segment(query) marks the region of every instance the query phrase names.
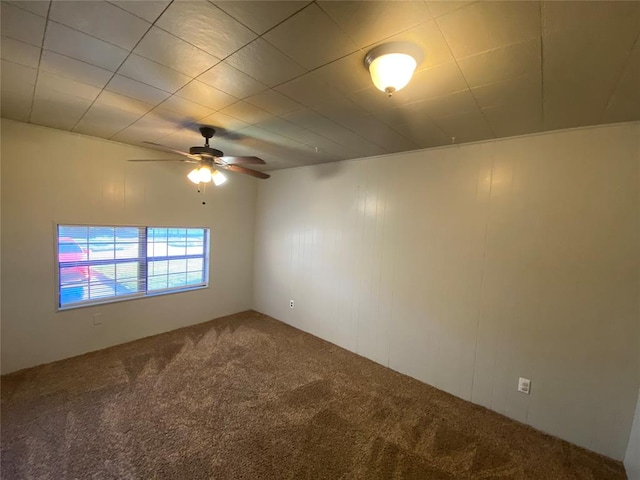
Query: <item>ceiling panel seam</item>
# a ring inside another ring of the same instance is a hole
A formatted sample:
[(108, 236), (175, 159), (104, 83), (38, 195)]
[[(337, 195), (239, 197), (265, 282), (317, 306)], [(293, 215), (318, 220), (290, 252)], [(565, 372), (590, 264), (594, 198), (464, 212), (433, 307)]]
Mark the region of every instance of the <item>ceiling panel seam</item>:
[(74, 125), (71, 131), (74, 131), (75, 129), (95, 103), (98, 97), (104, 92), (106, 87), (111, 81), (115, 76), (119, 70), (131, 55), (135, 49), (155, 24), (155, 23), (166, 10), (173, 2), (172, 0), (165, 8), (162, 12), (156, 19), (153, 23), (150, 24), (148, 28), (145, 32), (138, 40), (128, 53), (116, 70), (105, 84), (102, 88), (100, 92), (85, 111)]
[(47, 31), (49, 15), (51, 10), (52, 4), (51, 0), (49, 0), (49, 3), (47, 11), (47, 15), (45, 19), (45, 24), (43, 32), (37, 69), (36, 70), (36, 77), (34, 82), (32, 95), (31, 98), (31, 104), (29, 110), (29, 117), (28, 117), (30, 124), (32, 120), (33, 110), (35, 102), (35, 96), (37, 88), (38, 81), (40, 73), (40, 67), (42, 60), (43, 53), (45, 40)]
[(599, 118), (599, 122), (603, 121), (609, 106), (612, 102), (616, 92), (624, 77), (625, 73), (631, 62), (633, 58), (633, 52), (636, 46), (640, 40), (640, 29), (634, 41), (631, 45), (627, 58), (623, 64), (617, 77), (617, 80), (615, 81), (610, 94), (601, 114)]
[[(261, 34), (259, 34), (238, 20), (238, 19), (227, 13), (220, 7), (209, 1), (213, 6), (226, 14), (231, 16), (234, 20), (241, 24), (257, 35), (257, 37), (249, 42), (241, 46), (237, 49), (206, 70), (202, 72), (197, 76), (190, 79), (186, 84), (181, 87), (181, 89), (186, 87), (192, 83), (196, 80), (200, 81), (202, 80), (198, 80), (207, 73), (218, 65), (225, 62), (229, 58), (248, 45), (254, 42), (258, 39), (261, 38), (271, 46), (279, 52), (284, 55), (288, 58), (292, 58), (286, 54), (262, 37), (267, 33), (308, 7), (315, 2), (310, 2), (296, 11)], [(142, 115), (137, 119), (115, 133), (109, 137), (110, 140), (143, 118), (151, 113), (159, 107), (165, 102), (169, 100), (177, 92), (167, 92), (171, 94), (168, 98), (156, 105), (149, 111)], [(238, 100), (217, 110), (213, 109), (215, 114), (225, 108), (229, 107), (238, 103), (244, 100), (243, 98), (237, 98)], [(245, 75), (260, 83), (260, 81), (249, 74), (237, 69), (230, 65), (224, 64), (239, 71)], [(159, 18), (160, 18), (173, 2), (172, 0), (156, 19), (152, 25), (153, 27)], [(200, 50), (205, 51), (200, 48), (181, 38), (182, 37), (175, 37), (182, 40)], [(216, 87), (208, 84), (206, 84), (233, 97), (235, 96)], [(158, 28), (174, 36), (172, 33), (167, 31), (159, 26), (155, 26)], [(186, 128), (196, 123), (192, 122), (188, 124), (181, 127)], [(208, 106), (198, 102), (193, 102), (206, 107)], [(202, 118), (206, 118), (209, 114), (203, 117), (196, 119), (196, 122)], [(275, 88), (273, 87), (267, 87), (264, 91)], [(140, 41), (145, 37), (149, 30), (143, 36)], [(136, 46), (134, 46), (130, 53), (132, 53)], [(168, 66), (162, 65), (168, 68), (172, 68)], [(299, 76), (301, 76), (307, 73), (306, 72)], [(292, 79), (286, 80), (288, 81), (294, 80)], [(291, 59), (291, 60), (295, 62), (295, 60)], [(233, 118), (238, 119), (230, 115)], [(164, 138), (163, 136), (158, 138)], [(179, 128), (175, 129), (178, 130)]]
[[(489, 122), (484, 113), (475, 94), (471, 88), (467, 79), (459, 65), (458, 60), (453, 51), (447, 38), (442, 31), (438, 19), (434, 19), (435, 23), (453, 59), (460, 74), (464, 80), (468, 90), (469, 91), (480, 114), (489, 130), (493, 136), (492, 138), (496, 138), (497, 136), (492, 126)], [(439, 126), (438, 122), (427, 113), (427, 115), (434, 123)], [(456, 137), (451, 135), (452, 143), (455, 143), (454, 138)], [(450, 132), (444, 132), (449, 136), (450, 136)]]
[(211, 4), (233, 18), (239, 23), (254, 33), (260, 38), (264, 35), (277, 27), (302, 11), (311, 5), (315, 1), (310, 1), (306, 4), (277, 23), (265, 31), (261, 34), (252, 29), (251, 27), (245, 24), (239, 19), (235, 17), (230, 13), (224, 10), (224, 8), (220, 7), (210, 0), (207, 1)]
[(544, 31), (546, 22), (545, 9), (545, 4), (541, 1), (539, 5), (540, 17), (540, 78), (541, 86), (540, 84), (541, 92), (541, 128), (543, 131), (546, 130), (545, 125), (546, 125), (545, 116), (545, 85), (544, 78), (545, 74), (544, 63)]

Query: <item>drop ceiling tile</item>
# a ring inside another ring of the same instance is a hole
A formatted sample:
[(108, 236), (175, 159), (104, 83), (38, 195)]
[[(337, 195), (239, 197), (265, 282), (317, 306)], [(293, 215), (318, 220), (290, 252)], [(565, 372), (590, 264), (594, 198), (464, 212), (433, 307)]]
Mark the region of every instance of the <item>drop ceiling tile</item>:
[[(10, 73), (10, 70), (5, 70), (6, 62), (2, 61), (2, 73), (0, 76), (0, 87), (4, 100), (8, 100), (12, 94), (29, 103), (31, 102), (35, 86), (35, 75), (29, 71), (14, 71)], [(28, 69), (30, 67), (22, 67)]]
[(230, 65), (256, 79), (267, 86), (274, 86), (287, 81), (295, 77), (302, 75), (306, 70), (273, 46), (261, 38), (258, 38), (235, 53), (224, 61)]
[[(467, 89), (453, 94), (429, 99), (376, 112), (374, 116), (411, 140), (420, 146), (431, 146), (451, 143), (450, 138), (444, 134), (434, 122), (435, 119), (458, 115), (468, 112), (478, 112), (478, 107), (471, 91)], [(418, 129), (424, 127), (424, 132)]]
[(105, 89), (140, 101), (155, 105), (158, 104), (170, 96), (170, 93), (164, 91), (134, 80), (128, 78), (121, 75), (115, 75), (106, 86)]
[(47, 89), (43, 87), (37, 89), (30, 118), (30, 122), (64, 130), (71, 130), (91, 104), (91, 100), (82, 98), (55, 90)]
[(275, 90), (305, 106), (312, 106), (330, 101), (336, 101), (345, 98), (335, 89), (333, 89), (314, 72), (310, 72), (304, 75), (279, 86), (275, 87)]
[(420, 147), (418, 148), (431, 148), (439, 146), (450, 145), (451, 143), (451, 138), (444, 133), (435, 123), (426, 118), (422, 118), (413, 123), (406, 125), (402, 131), (403, 135), (410, 139)]
[(122, 75), (165, 91), (173, 93), (189, 82), (192, 78), (170, 68), (135, 54), (131, 54), (117, 72)]
[(150, 23), (115, 6), (104, 1), (88, 1), (84, 2), (60, 0), (53, 2), (49, 15), (50, 19), (128, 50), (132, 49), (150, 27)]
[(223, 59), (246, 44), (256, 38), (256, 34), (252, 32), (243, 25), (220, 9), (206, 1), (179, 1), (172, 3), (158, 20), (156, 25), (194, 45), (214, 56)]
[(519, 135), (538, 132), (542, 131), (542, 112), (541, 105), (539, 104), (530, 108), (523, 108), (516, 105), (505, 104), (498, 106), (482, 109), (483, 114), (496, 136), (503, 137)]
[(161, 105), (160, 105), (140, 119), (145, 120), (151, 123), (156, 123), (160, 125), (166, 124), (166, 129), (171, 131), (167, 134), (172, 133), (179, 129), (187, 127), (196, 121), (197, 119), (190, 117), (185, 117), (185, 113), (179, 113), (171, 109), (165, 108)]
[[(394, 116), (399, 122), (391, 125), (405, 137), (409, 139), (420, 148), (427, 148), (451, 144), (451, 138), (444, 133), (436, 124), (433, 120), (420, 111), (408, 111), (405, 109), (399, 109)], [(382, 121), (389, 120), (383, 118), (377, 117)]]
[(62, 76), (98, 87), (104, 87), (109, 80), (113, 75), (113, 73), (104, 69), (86, 63), (72, 58), (49, 51), (44, 50), (42, 56), (40, 64), (40, 70)]
[(622, 77), (609, 101), (603, 118), (605, 122), (618, 122), (640, 120), (640, 41), (636, 41), (634, 50), (628, 60)]
[(487, 108), (505, 105), (525, 106), (529, 107), (536, 106), (541, 110), (542, 100), (542, 83), (540, 71), (499, 82), (476, 87), (472, 89), (473, 94), (481, 108)]
[(261, 83), (242, 72), (236, 69), (225, 62), (221, 62), (198, 77), (198, 80), (240, 99), (253, 95), (267, 89), (267, 86)]
[(23, 84), (29, 84), (33, 85), (36, 83), (37, 73), (37, 69), (4, 60), (2, 60), (1, 65), (0, 72), (2, 80), (2, 84), (7, 84), (13, 86)]
[(22, 9), (43, 17), (46, 17), (49, 9), (50, 1), (32, 0), (24, 0), (20, 1), (15, 1), (7, 2)]
[(34, 90), (34, 85), (24, 83), (11, 85), (7, 84), (3, 81), (0, 81), (1, 85), (0, 92), (0, 117), (7, 118), (25, 122), (29, 121), (31, 106)]
[(373, 86), (355, 93), (348, 97), (362, 107), (371, 112), (388, 109), (390, 105), (394, 107), (437, 97), (442, 97), (468, 88), (465, 80), (460, 71), (455, 61), (417, 72), (409, 84), (390, 98)]
[(212, 2), (231, 16), (258, 34), (262, 34), (306, 6), (310, 2), (306, 1), (214, 1)]
[(521, 43), (525, 41), (540, 37), (540, 2), (524, 1), (517, 2), (476, 2), (440, 17), (436, 20), (455, 57), (459, 58), (515, 43)]
[[(256, 126), (251, 126), (237, 132), (238, 135), (241, 139), (241, 145), (250, 148), (255, 148), (255, 151), (265, 151), (271, 154), (286, 158), (287, 157), (295, 159), (295, 164), (288, 164), (290, 166), (319, 163), (320, 152), (317, 152), (312, 148), (296, 141), (273, 133)], [(333, 160), (332, 158), (327, 160)]]
[(194, 120), (198, 120), (214, 113), (214, 111), (204, 106), (186, 99), (173, 95), (160, 104), (159, 108), (166, 109)]
[(357, 45), (345, 34), (339, 28), (317, 5), (313, 3), (284, 22), (265, 34), (263, 38), (303, 66), (308, 69), (312, 69), (352, 53), (358, 49)]
[(337, 89), (344, 94), (349, 94), (372, 86), (372, 82), (370, 74), (368, 70), (364, 65), (364, 53), (360, 51), (354, 53), (323, 66), (313, 71), (313, 77), (327, 84), (331, 88)]
[(276, 91), (277, 90), (270, 89), (245, 99), (246, 102), (261, 108), (274, 115), (282, 115), (303, 108), (300, 104)]
[(97, 66), (113, 72), (121, 65), (129, 53), (128, 51), (119, 47), (78, 31), (55, 22), (50, 21), (48, 24), (45, 39), (44, 48)]
[(553, 33), (566, 32), (570, 30), (577, 32), (589, 33), (592, 29), (599, 33), (621, 29), (625, 31), (638, 31), (640, 18), (640, 3), (632, 1), (614, 2), (603, 1), (595, 2), (566, 2), (544, 1), (542, 5), (543, 25), (543, 35), (549, 35)]
[(190, 149), (189, 148), (195, 145), (203, 145), (204, 140), (198, 130), (196, 125), (192, 125), (185, 128), (182, 128), (158, 140), (160, 144), (186, 152)]
[[(575, 5), (563, 2), (561, 6), (552, 2), (543, 4), (544, 23), (543, 38), (544, 105), (543, 116), (545, 130), (596, 124), (601, 120), (613, 91), (621, 77), (633, 45), (637, 38), (640, 19), (640, 5), (636, 2), (608, 2), (606, 6), (588, 3)], [(567, 69), (567, 61), (570, 57), (572, 67)]]
[(74, 128), (73, 131), (89, 135), (105, 138), (110, 138), (136, 121), (140, 116), (129, 111), (125, 111), (102, 104), (95, 103), (91, 106)]
[(241, 101), (226, 107), (220, 111), (222, 113), (238, 119), (248, 124), (255, 124), (266, 120), (272, 117), (270, 113), (256, 106), (243, 101)]
[(109, 1), (113, 4), (149, 22), (154, 22), (158, 17), (171, 2), (170, 0), (146, 0), (142, 1), (138, 0), (124, 0), (122, 1)]
[(391, 108), (396, 109), (406, 104), (422, 100), (423, 98), (415, 98), (415, 95), (409, 95), (404, 89), (396, 93), (391, 97), (374, 87), (370, 87), (348, 95), (349, 99), (367, 111), (375, 114), (386, 111)]
[(308, 146), (318, 153), (321, 153), (336, 156), (342, 155), (344, 151), (340, 145), (328, 139), (284, 119), (276, 117), (273, 117), (256, 125), (258, 127), (276, 134), (293, 140), (297, 142)]
[(410, 104), (405, 106), (405, 109), (410, 112), (423, 112), (432, 119), (436, 119), (478, 110), (478, 106), (471, 90), (467, 89), (452, 94), (433, 98)]
[(217, 112), (200, 120), (200, 124), (207, 125), (214, 127), (216, 130), (216, 137), (220, 137), (231, 134), (233, 132), (248, 127), (249, 124), (221, 112)]
[(537, 38), (523, 43), (510, 45), (502, 48), (498, 48), (458, 60), (458, 64), (470, 87), (474, 87), (492, 83), (520, 76), (527, 73), (541, 71), (541, 53), (540, 42)]
[(358, 135), (350, 130), (313, 111), (306, 109), (302, 109), (282, 116), (284, 118), (294, 124), (305, 128), (315, 133), (331, 140), (341, 145), (347, 158), (351, 158), (372, 156), (382, 154), (386, 152), (383, 148)]
[[(242, 139), (240, 135), (233, 139), (231, 135), (220, 138), (218, 136), (218, 131), (215, 136), (211, 141), (214, 148), (221, 150), (225, 155), (234, 156), (253, 156), (257, 155), (261, 157), (263, 153), (241, 143)], [(201, 142), (202, 138), (197, 130), (192, 130), (189, 137), (185, 133), (185, 140), (182, 142), (189, 145), (194, 145), (194, 139), (198, 138)], [(260, 165), (252, 165), (250, 169), (257, 170), (265, 170), (266, 166)], [(190, 141), (187, 143), (187, 137)]]
[(100, 88), (65, 77), (59, 76), (42, 70), (38, 75), (36, 90), (36, 97), (41, 89), (48, 91), (53, 91), (91, 101), (95, 100), (101, 90)]
[(0, 5), (0, 29), (3, 37), (7, 37), (25, 42), (34, 46), (41, 47), (45, 28), (45, 19), (38, 15), (34, 14), (8, 3), (2, 2)]
[(459, 0), (427, 0), (427, 5), (433, 17), (438, 17), (444, 15), (467, 5), (471, 3), (476, 0), (469, 0), (465, 1)]
[(333, 102), (315, 106), (314, 110), (357, 134), (391, 152), (417, 149), (416, 145), (396, 132), (387, 125), (377, 119), (354, 103), (347, 100), (340, 102)]
[(0, 55), (2, 59), (15, 63), (34, 68), (38, 68), (40, 58), (41, 48), (28, 44), (24, 42), (6, 37), (2, 37), (0, 40)]
[[(288, 121), (278, 117), (271, 117), (255, 125), (257, 127), (263, 131), (267, 132), (271, 132), (286, 138), (303, 143), (296, 139), (296, 133), (306, 130), (301, 127), (295, 125)], [(268, 138), (267, 134), (264, 139)]]
[(154, 105), (134, 99), (133, 98), (105, 90), (101, 92), (94, 103), (94, 106), (104, 107), (106, 109), (115, 109), (133, 114), (135, 116), (140, 117), (153, 109)]
[[(626, 58), (620, 48), (615, 47), (614, 32), (605, 39), (595, 36), (592, 41), (578, 41), (574, 35), (560, 34), (546, 37), (543, 64), (544, 78), (544, 110), (545, 130), (551, 129), (566, 128), (595, 124), (600, 120), (624, 67)], [(571, 68), (566, 68), (565, 58), (573, 58)]]
[(194, 80), (178, 91), (177, 91), (175, 95), (192, 101), (205, 106), (215, 111), (223, 108), (237, 101), (236, 98), (204, 83), (197, 80)]
[(392, 36), (426, 21), (432, 18), (425, 2), (409, 1), (396, 1), (392, 2), (370, 1), (323, 1), (318, 4), (361, 48), (377, 42), (381, 39)]
[(220, 61), (217, 58), (212, 56), (200, 49), (157, 27), (152, 27), (143, 38), (137, 46), (134, 51), (137, 54), (166, 66), (191, 77), (195, 77)]
[(113, 140), (128, 143), (139, 144), (144, 141), (155, 142), (186, 126), (178, 122), (166, 115), (154, 114), (149, 113), (112, 137)]
[(436, 125), (450, 138), (455, 137), (454, 143), (461, 143), (484, 140), (495, 137), (486, 120), (480, 111), (477, 108), (476, 110), (446, 117), (442, 117), (435, 120)]

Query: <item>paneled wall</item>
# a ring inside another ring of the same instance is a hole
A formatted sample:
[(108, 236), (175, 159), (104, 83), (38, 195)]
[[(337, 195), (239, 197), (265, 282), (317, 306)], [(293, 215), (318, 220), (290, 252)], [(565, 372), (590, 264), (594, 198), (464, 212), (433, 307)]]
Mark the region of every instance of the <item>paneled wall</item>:
[(634, 420), (624, 461), (625, 467), (629, 480), (640, 480), (640, 393), (639, 391), (638, 401), (635, 412)]
[[(229, 173), (229, 181), (220, 188), (211, 187), (200, 195), (186, 177), (190, 166), (180, 163), (128, 163), (125, 159), (162, 157), (160, 152), (2, 119), (1, 133), (2, 203), (1, 251), (2, 255), (2, 373), (79, 354), (204, 321), (252, 308), (253, 235), (257, 182), (254, 178)], [(207, 289), (56, 312), (55, 263), (54, 232), (56, 223), (65, 223), (198, 226), (211, 228), (210, 285)], [(101, 313), (102, 325), (93, 326), (93, 313)]]
[[(639, 286), (639, 203), (640, 123), (565, 131), (279, 171), (258, 189), (254, 279), (254, 308), (436, 387), (583, 446), (618, 459), (625, 455), (638, 390)], [(516, 392), (519, 376), (532, 379), (531, 396)]]

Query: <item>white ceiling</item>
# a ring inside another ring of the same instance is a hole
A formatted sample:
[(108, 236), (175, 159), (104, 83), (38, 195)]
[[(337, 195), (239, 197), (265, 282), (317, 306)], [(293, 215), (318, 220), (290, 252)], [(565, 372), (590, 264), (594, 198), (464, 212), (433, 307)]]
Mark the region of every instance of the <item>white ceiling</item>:
[[(219, 129), (212, 145), (230, 155), (258, 155), (267, 162), (267, 170), (444, 145), (499, 137), (594, 124), (640, 120), (640, 2), (592, 1), (588, 2), (348, 1), (1, 1), (1, 113), (4, 117), (134, 144), (151, 141), (182, 149), (203, 143), (196, 126), (207, 123)], [(374, 88), (362, 60), (371, 46), (391, 40), (408, 40), (421, 46), (425, 56), (409, 86), (389, 98)]]

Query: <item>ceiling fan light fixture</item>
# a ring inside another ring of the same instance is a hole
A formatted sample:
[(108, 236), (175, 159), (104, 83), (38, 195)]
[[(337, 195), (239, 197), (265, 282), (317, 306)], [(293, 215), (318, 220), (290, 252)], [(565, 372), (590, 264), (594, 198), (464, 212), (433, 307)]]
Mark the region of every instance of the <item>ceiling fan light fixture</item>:
[(212, 181), (212, 177), (211, 168), (206, 165), (199, 168), (196, 168), (189, 173), (187, 177), (189, 180), (195, 184), (205, 183), (209, 183)]
[(193, 169), (187, 176), (188, 179), (195, 184), (206, 183), (212, 182), (217, 186), (224, 184), (227, 180), (226, 176), (216, 169), (214, 169), (208, 165), (204, 165), (200, 167)]
[(410, 81), (417, 66), (421, 62), (422, 52), (418, 47), (412, 44), (403, 42), (394, 42), (386, 44), (380, 45), (367, 53), (364, 62), (370, 73), (373, 82), (376, 87), (390, 96), (405, 87)]
[(218, 170), (214, 170), (211, 174), (211, 178), (213, 182), (216, 186), (219, 186), (225, 183), (227, 180), (226, 176), (219, 171)]
[(199, 168), (194, 168), (187, 176), (188, 179), (195, 184), (199, 184), (200, 182)]

